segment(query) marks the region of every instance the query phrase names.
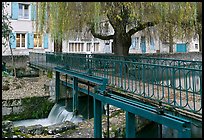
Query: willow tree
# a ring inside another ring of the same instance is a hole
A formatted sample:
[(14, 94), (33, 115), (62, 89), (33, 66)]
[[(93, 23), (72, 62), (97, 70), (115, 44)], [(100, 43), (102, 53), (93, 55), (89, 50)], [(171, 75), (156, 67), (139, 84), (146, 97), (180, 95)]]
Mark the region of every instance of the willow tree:
[(199, 51), (202, 52), (202, 2), (198, 2), (197, 5), (197, 19), (198, 23), (197, 30), (199, 37)]
[[(172, 30), (175, 30), (177, 32), (176, 36), (183, 35), (189, 35), (188, 29), (190, 25), (193, 29), (196, 25), (194, 24), (196, 16), (196, 5), (192, 2), (173, 2), (169, 3), (165, 2), (103, 2), (37, 2), (37, 19), (36, 26), (39, 31), (49, 32), (54, 40), (61, 43), (63, 39), (64, 40), (69, 39), (70, 35), (73, 36), (79, 32), (83, 28), (88, 28), (92, 35), (97, 38), (104, 40), (108, 40), (113, 39), (113, 53), (117, 55), (128, 55), (129, 49), (131, 45), (131, 36), (137, 32), (142, 30), (147, 29), (151, 26), (158, 25), (159, 33), (163, 33), (167, 31), (168, 36), (174, 36)], [(101, 34), (99, 30), (99, 25), (102, 20), (108, 21), (112, 27), (115, 33), (109, 35)]]
[[(159, 33), (160, 37), (161, 40), (164, 41), (169, 44), (169, 52), (173, 52), (173, 50), (174, 40), (177, 39), (181, 40), (185, 42), (189, 42), (191, 41), (193, 37), (197, 36), (200, 31), (202, 34), (201, 28), (202, 23), (197, 19), (200, 19), (200, 13), (202, 16), (202, 12), (200, 12), (199, 8), (199, 4), (195, 2), (179, 2), (181, 3), (176, 2), (173, 2), (169, 3), (164, 3), (166, 11), (163, 11), (161, 13), (162, 22), (160, 22), (160, 26), (157, 26), (156, 28)], [(163, 10), (163, 9), (164, 8), (160, 9)]]

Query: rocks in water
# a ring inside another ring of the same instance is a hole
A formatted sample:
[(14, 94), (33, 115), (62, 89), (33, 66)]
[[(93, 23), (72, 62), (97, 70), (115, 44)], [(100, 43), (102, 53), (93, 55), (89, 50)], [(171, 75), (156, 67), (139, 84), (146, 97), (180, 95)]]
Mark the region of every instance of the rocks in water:
[(23, 133), (27, 134), (28, 132), (27, 128), (24, 126), (19, 126), (18, 128), (18, 132), (19, 130), (22, 134)]
[(48, 127), (48, 134), (52, 135), (56, 135), (55, 134), (63, 132), (67, 130), (74, 129), (75, 129), (76, 125), (73, 123), (69, 121), (65, 121), (65, 122), (57, 124), (56, 124), (49, 126)]
[(2, 136), (5, 137), (12, 138), (13, 124), (13, 122), (11, 121), (2, 121)]
[(17, 138), (19, 137), (15, 135), (14, 134), (12, 138)]
[(8, 138), (19, 138), (32, 136), (39, 135), (55, 135), (52, 137), (56, 138), (62, 136), (59, 133), (72, 129), (75, 129), (76, 125), (73, 123), (69, 121), (63, 122), (64, 123), (55, 124), (50, 126), (44, 127), (41, 125), (40, 124), (36, 125), (28, 126), (29, 127), (22, 126), (14, 127), (12, 121), (2, 121), (2, 132), (3, 138), (7, 137)]
[(8, 130), (13, 128), (13, 122), (11, 121), (2, 121), (2, 129), (4, 130)]
[(39, 124), (37, 125), (29, 126), (27, 127), (28, 133), (34, 135), (38, 135), (43, 134), (44, 130), (43, 126)]

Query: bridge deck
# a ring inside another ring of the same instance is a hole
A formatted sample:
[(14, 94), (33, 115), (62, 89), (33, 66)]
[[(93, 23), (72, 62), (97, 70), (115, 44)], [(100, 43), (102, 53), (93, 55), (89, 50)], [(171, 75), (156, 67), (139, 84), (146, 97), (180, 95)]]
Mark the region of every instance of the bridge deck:
[[(167, 109), (176, 111), (181, 112), (190, 116), (195, 116), (195, 119), (202, 120), (202, 85), (201, 87), (202, 79), (202, 66), (200, 71), (200, 69), (179, 68), (181, 69), (180, 71), (178, 67), (173, 67), (180, 75), (180, 72), (184, 74), (185, 78), (181, 79), (179, 76), (176, 80), (175, 75), (168, 75), (168, 73), (173, 71), (159, 71), (158, 73), (151, 75), (155, 70), (154, 69), (156, 66), (152, 68), (145, 64), (141, 64), (141, 66), (147, 66), (150, 70), (149, 74), (145, 69), (139, 70), (139, 69), (135, 72), (136, 67), (129, 67), (133, 65), (133, 64), (129, 62), (125, 63), (124, 64), (129, 66), (127, 72), (128, 73), (122, 72), (118, 75), (117, 75), (115, 70), (112, 66), (116, 66), (115, 62), (107, 67), (107, 62), (100, 61), (100, 67), (102, 62), (104, 64), (102, 68), (94, 66), (90, 67), (91, 69), (91, 74), (95, 76), (103, 77), (108, 78), (109, 83), (108, 88), (112, 88), (111, 89), (125, 95), (126, 96), (130, 96), (134, 98), (139, 98), (144, 101), (148, 101), (148, 102), (156, 105), (160, 102), (162, 102), (164, 106), (168, 106)], [(51, 60), (47, 61), (45, 55), (41, 55), (40, 58), (38, 56), (38, 60), (33, 59), (30, 63), (30, 66), (46, 69), (53, 70), (54, 67), (59, 66), (80, 72), (89, 72), (86, 70), (90, 70), (86, 68), (82, 68), (82, 65), (87, 62), (87, 60), (81, 59), (72, 59), (72, 61), (67, 59), (64, 63), (62, 62), (56, 63), (56, 61), (52, 62)], [(158, 81), (153, 81), (156, 79), (150, 77), (157, 77), (158, 75), (162, 75), (162, 79)], [(167, 77), (173, 77), (173, 87), (172, 84), (172, 79), (165, 79), (164, 73), (167, 73)], [(195, 82), (195, 73), (198, 73), (197, 80)], [(72, 62), (81, 63), (75, 66)], [(167, 67), (169, 66), (162, 66), (162, 70)], [(142, 75), (148, 75), (146, 79)], [(93, 61), (91, 61), (90, 65), (93, 65)], [(124, 63), (119, 63), (120, 67)], [(194, 84), (198, 81), (198, 86)], [(99, 64), (97, 59), (94, 59), (94, 61), (97, 60), (97, 64)], [(190, 85), (185, 84), (190, 82)], [(140, 71), (146, 71), (144, 73)], [(137, 72), (139, 71), (142, 73)], [(137, 75), (134, 74), (137, 73)]]

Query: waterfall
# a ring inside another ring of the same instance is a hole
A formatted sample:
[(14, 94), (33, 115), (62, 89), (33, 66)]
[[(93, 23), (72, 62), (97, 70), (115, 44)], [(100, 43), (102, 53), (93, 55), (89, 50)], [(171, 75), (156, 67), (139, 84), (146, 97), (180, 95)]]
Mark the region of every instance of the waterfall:
[(35, 125), (39, 124), (43, 126), (47, 126), (60, 123), (67, 121), (70, 121), (74, 123), (82, 122), (83, 120), (84, 119), (78, 116), (74, 116), (73, 112), (70, 112), (65, 109), (65, 106), (61, 106), (60, 104), (55, 104), (51, 110), (48, 116), (48, 118), (38, 119), (32, 119), (16, 121), (13, 122), (15, 127), (18, 126), (28, 126)]

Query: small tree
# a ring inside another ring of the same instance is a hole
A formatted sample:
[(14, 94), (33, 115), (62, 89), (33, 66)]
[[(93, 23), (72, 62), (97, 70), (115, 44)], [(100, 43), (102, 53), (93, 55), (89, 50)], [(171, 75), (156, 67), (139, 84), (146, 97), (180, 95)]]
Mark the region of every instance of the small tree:
[(12, 27), (10, 25), (9, 17), (8, 13), (5, 12), (6, 5), (7, 6), (9, 5), (5, 2), (2, 2), (2, 46), (5, 47), (9, 44), (10, 52), (11, 50), (12, 64), (14, 74), (14, 78), (16, 78), (16, 72), (14, 60), (13, 54), (11, 46), (11, 43), (9, 41), (9, 37), (10, 39), (15, 37), (9, 34), (12, 32)]

